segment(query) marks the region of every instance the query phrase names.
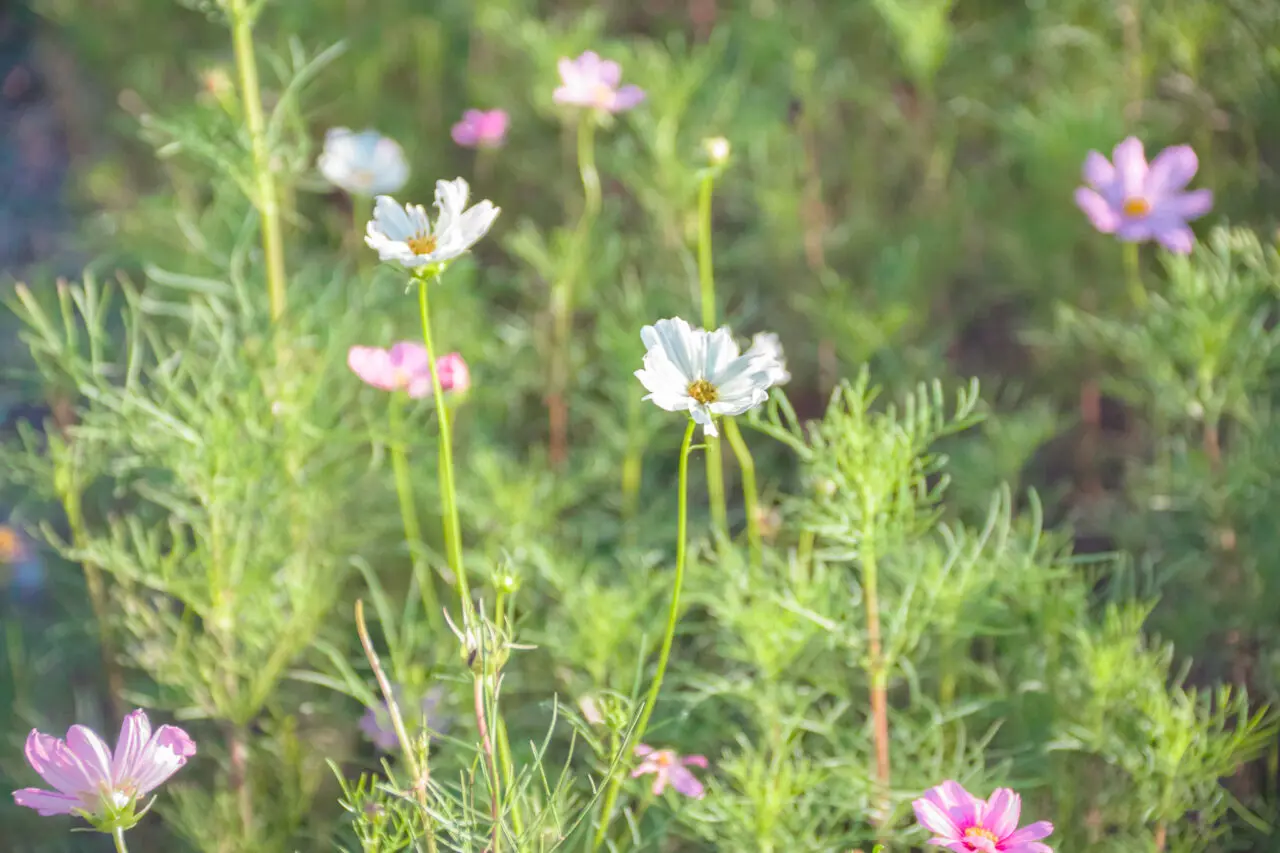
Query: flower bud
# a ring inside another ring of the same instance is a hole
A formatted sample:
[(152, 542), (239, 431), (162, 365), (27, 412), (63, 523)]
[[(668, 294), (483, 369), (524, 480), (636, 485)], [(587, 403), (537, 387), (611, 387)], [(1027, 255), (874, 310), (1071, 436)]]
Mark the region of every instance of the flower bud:
[(728, 140), (722, 136), (718, 136), (703, 140), (703, 147), (712, 165), (718, 166), (723, 165), (728, 161), (731, 154), (731, 146)]

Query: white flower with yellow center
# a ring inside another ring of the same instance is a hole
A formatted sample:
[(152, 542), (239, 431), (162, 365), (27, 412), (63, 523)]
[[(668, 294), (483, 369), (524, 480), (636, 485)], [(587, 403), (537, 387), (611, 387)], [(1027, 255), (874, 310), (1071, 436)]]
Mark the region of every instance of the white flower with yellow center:
[(369, 196), (395, 192), (404, 186), (409, 176), (409, 169), (403, 150), (399, 144), (373, 130), (355, 132), (343, 126), (327, 131), (322, 152), (317, 161), (317, 168), (329, 182), (353, 195)]
[(394, 261), (410, 269), (445, 263), (464, 254), (487, 233), (500, 212), (488, 199), (466, 209), (470, 189), (465, 179), (459, 177), (452, 181), (437, 181), (435, 203), (438, 215), (433, 228), (423, 205), (401, 205), (388, 195), (377, 196), (372, 220), (368, 223), (365, 243), (376, 251), (382, 261)]
[(670, 412), (686, 411), (711, 437), (719, 434), (714, 421), (715, 417), (740, 415), (764, 402), (771, 384), (770, 365), (749, 354), (743, 356), (728, 327), (723, 327), (713, 332), (692, 328), (683, 318), (662, 319), (641, 331), (641, 338), (647, 348), (642, 369), (634, 373), (650, 393), (643, 398)]

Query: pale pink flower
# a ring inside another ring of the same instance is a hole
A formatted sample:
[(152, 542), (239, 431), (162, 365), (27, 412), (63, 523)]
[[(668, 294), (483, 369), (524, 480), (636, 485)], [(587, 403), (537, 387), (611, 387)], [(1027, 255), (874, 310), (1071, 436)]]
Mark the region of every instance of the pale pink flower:
[(558, 68), (563, 84), (554, 91), (555, 102), (596, 109), (612, 113), (628, 110), (636, 106), (644, 100), (645, 92), (633, 84), (618, 88), (621, 81), (621, 69), (617, 62), (602, 59), (595, 51), (587, 51), (574, 61), (566, 58), (559, 59)]
[(696, 799), (701, 799), (705, 792), (704, 786), (687, 767), (694, 766), (706, 769), (709, 761), (703, 755), (693, 755), (682, 757), (672, 749), (658, 750), (645, 744), (640, 744), (635, 749), (635, 754), (643, 759), (639, 766), (631, 772), (632, 779), (647, 774), (655, 774), (652, 788), (653, 794), (660, 797), (669, 782), (678, 793)]
[(1083, 177), (1087, 186), (1076, 189), (1075, 200), (1097, 230), (1127, 242), (1159, 241), (1169, 251), (1182, 254), (1191, 252), (1196, 239), (1187, 222), (1207, 214), (1213, 205), (1213, 193), (1206, 189), (1183, 191), (1198, 170), (1198, 159), (1193, 149), (1185, 145), (1166, 148), (1148, 165), (1142, 141), (1130, 136), (1115, 147), (1111, 161), (1097, 151), (1090, 151), (1083, 166)]
[(55, 791), (30, 788), (15, 791), (13, 795), (18, 805), (34, 809), (43, 816), (83, 813), (91, 817), (113, 816), (127, 821), (132, 818), (132, 807), (143, 797), (167, 780), (197, 752), (195, 744), (183, 729), (166, 724), (153, 732), (144, 710), (136, 710), (125, 717), (114, 752), (90, 729), (77, 725), (70, 727), (64, 740), (32, 730), (27, 739), (25, 754), (31, 766)]
[(452, 126), (451, 135), (457, 145), (472, 148), (495, 148), (503, 145), (509, 122), (508, 114), (502, 108), (486, 111), (468, 108), (464, 113), (461, 120)]
[[(347, 364), (356, 375), (369, 385), (386, 391), (406, 391), (410, 397), (419, 398), (431, 395), (433, 389), (426, 347), (416, 342), (402, 341), (388, 349), (359, 346), (350, 347)], [(464, 360), (457, 352), (438, 357), (436, 362), (443, 391), (466, 391), (470, 386), (469, 372)]]
[(926, 792), (924, 797), (912, 803), (918, 822), (934, 835), (926, 843), (960, 853), (1053, 853), (1052, 849), (1039, 841), (1052, 833), (1053, 825), (1042, 820), (1018, 830), (1021, 803), (1019, 795), (1007, 788), (997, 789), (987, 801), (970, 795), (958, 782), (949, 780)]

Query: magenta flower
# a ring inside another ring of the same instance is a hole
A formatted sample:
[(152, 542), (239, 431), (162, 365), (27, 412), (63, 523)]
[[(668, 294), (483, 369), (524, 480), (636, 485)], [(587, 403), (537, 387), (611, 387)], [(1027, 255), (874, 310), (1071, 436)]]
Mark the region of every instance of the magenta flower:
[(504, 141), (509, 121), (508, 115), (503, 109), (485, 110), (469, 109), (464, 112), (461, 120), (452, 127), (451, 134), (454, 141), (460, 146), (472, 148), (495, 148), (501, 146)]
[(1196, 238), (1186, 223), (1207, 213), (1212, 208), (1213, 196), (1210, 190), (1183, 191), (1198, 170), (1198, 160), (1194, 151), (1187, 145), (1167, 147), (1148, 166), (1142, 142), (1135, 137), (1128, 137), (1114, 148), (1112, 162), (1096, 151), (1090, 151), (1083, 166), (1083, 177), (1088, 186), (1077, 188), (1075, 201), (1101, 233), (1116, 234), (1121, 241), (1140, 242), (1155, 239), (1172, 252), (1186, 254), (1192, 250)]
[(13, 795), (18, 805), (37, 810), (40, 815), (77, 814), (105, 821), (113, 827), (127, 828), (136, 822), (134, 807), (140, 799), (166, 781), (196, 753), (196, 745), (183, 729), (168, 725), (162, 726), (153, 733), (146, 712), (136, 709), (125, 718), (113, 753), (96, 733), (82, 725), (71, 726), (64, 741), (32, 729), (27, 740), (25, 752), (28, 762), (55, 791), (30, 788), (15, 791)]
[[(387, 391), (407, 391), (410, 397), (417, 398), (428, 396), (432, 393), (432, 381), (426, 349), (422, 344), (405, 341), (394, 344), (390, 349), (359, 346), (351, 347), (348, 354), (348, 365), (363, 381), (372, 386)], [(466, 391), (470, 386), (469, 370), (460, 354), (450, 353), (436, 359), (442, 389), (446, 391)]]
[(948, 780), (926, 792), (923, 798), (914, 801), (913, 806), (918, 822), (935, 835), (926, 843), (960, 853), (1053, 853), (1052, 849), (1039, 841), (1052, 833), (1053, 825), (1043, 820), (1018, 830), (1021, 803), (1019, 795), (1007, 788), (997, 789), (987, 801), (974, 797), (956, 782)]
[(645, 94), (638, 86), (628, 85), (618, 89), (621, 78), (621, 69), (617, 62), (603, 59), (593, 51), (585, 51), (576, 61), (565, 58), (559, 59), (558, 68), (563, 84), (555, 90), (553, 97), (557, 103), (586, 107), (612, 113), (628, 110), (636, 106), (644, 100)]
[(678, 793), (696, 799), (701, 799), (705, 792), (704, 785), (687, 769), (690, 765), (706, 769), (709, 761), (702, 755), (679, 756), (674, 750), (657, 750), (645, 744), (640, 744), (635, 749), (635, 754), (643, 759), (639, 766), (631, 772), (632, 779), (647, 774), (655, 774), (652, 787), (653, 795), (661, 796), (669, 782)]

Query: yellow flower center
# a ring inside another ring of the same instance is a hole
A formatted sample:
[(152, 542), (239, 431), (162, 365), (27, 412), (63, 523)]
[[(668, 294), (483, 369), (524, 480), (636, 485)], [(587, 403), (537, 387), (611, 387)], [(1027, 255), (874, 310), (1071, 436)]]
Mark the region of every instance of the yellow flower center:
[(669, 766), (673, 763), (674, 759), (673, 755), (668, 751), (659, 751), (654, 757), (655, 762), (658, 766), (663, 767)]
[(407, 245), (412, 252), (417, 255), (428, 255), (435, 251), (437, 247), (437, 238), (431, 234), (419, 237), (415, 236), (407, 241)]
[(1139, 197), (1133, 197), (1126, 200), (1122, 207), (1124, 214), (1128, 216), (1138, 218), (1147, 216), (1151, 211), (1151, 205), (1146, 199)]
[(698, 379), (691, 383), (688, 388), (688, 394), (696, 401), (703, 404), (708, 404), (716, 402), (718, 398), (718, 392), (715, 386), (705, 379)]
[(999, 842), (999, 838), (991, 831), (979, 826), (974, 826), (965, 830), (965, 835), (966, 839), (976, 837), (982, 838), (994, 844)]
[(596, 105), (602, 108), (607, 108), (613, 103), (613, 99), (615, 95), (613, 88), (604, 83), (600, 83), (595, 86), (594, 97)]

